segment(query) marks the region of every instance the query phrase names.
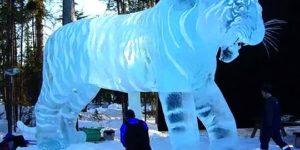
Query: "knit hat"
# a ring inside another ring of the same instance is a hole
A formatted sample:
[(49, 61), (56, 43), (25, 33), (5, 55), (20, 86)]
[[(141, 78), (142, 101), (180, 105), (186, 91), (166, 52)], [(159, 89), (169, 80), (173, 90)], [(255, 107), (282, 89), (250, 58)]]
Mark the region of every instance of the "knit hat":
[(133, 110), (130, 109), (126, 111), (125, 116), (127, 119), (134, 118), (135, 118), (135, 114)]

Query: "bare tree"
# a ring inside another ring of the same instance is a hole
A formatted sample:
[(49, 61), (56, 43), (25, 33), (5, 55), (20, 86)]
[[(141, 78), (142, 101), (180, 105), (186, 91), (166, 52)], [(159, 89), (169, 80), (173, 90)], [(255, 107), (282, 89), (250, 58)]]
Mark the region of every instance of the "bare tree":
[(4, 48), (2, 52), (3, 56), (2, 73), (2, 79), (4, 79), (3, 86), (3, 97), (5, 104), (6, 116), (8, 124), (8, 133), (12, 133), (13, 117), (13, 106), (14, 102), (13, 95), (13, 83), (12, 76), (6, 71), (10, 68), (11, 68), (16, 65), (17, 61), (16, 60), (16, 49), (15, 22), (14, 12), (15, 8), (15, 1), (13, 0), (5, 0), (3, 4), (3, 8), (7, 8), (5, 10), (5, 16), (2, 16), (5, 21), (5, 25), (2, 30), (3, 30), (3, 38), (7, 42), (3, 42)]
[(72, 22), (75, 20), (75, 5), (74, 0), (63, 0), (63, 20), (62, 22), (64, 26), (66, 24)]
[(37, 55), (37, 61), (42, 62), (42, 58), (43, 42), (43, 19), (45, 15), (45, 10), (44, 1), (42, 0), (36, 0), (36, 12), (35, 17), (36, 21), (35, 25), (36, 33), (36, 39)]

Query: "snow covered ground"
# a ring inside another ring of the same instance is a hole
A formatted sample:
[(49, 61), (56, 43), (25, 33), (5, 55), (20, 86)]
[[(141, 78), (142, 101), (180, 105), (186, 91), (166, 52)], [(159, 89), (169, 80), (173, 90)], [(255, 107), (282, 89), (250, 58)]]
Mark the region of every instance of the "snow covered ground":
[[(121, 144), (119, 138), (119, 129), (122, 123), (121, 112), (121, 108), (118, 104), (114, 104), (106, 108), (97, 108), (97, 112), (102, 115), (101, 116), (103, 120), (101, 121), (94, 121), (91, 119), (94, 115), (95, 109), (91, 109), (86, 113), (81, 114), (81, 119), (79, 122), (79, 127), (103, 127), (110, 128), (115, 130), (115, 136), (114, 140), (103, 141), (96, 143), (92, 143), (88, 142), (80, 144), (74, 144), (67, 148), (67, 150), (122, 150), (124, 149)], [(157, 131), (156, 125), (153, 119), (148, 119), (147, 122), (149, 126), (150, 130), (149, 131), (152, 149), (155, 150), (169, 150), (171, 149), (167, 132), (161, 132)], [(259, 141), (258, 137), (259, 131), (254, 138), (249, 138), (252, 131), (252, 127), (248, 129), (238, 129), (239, 137), (239, 141), (238, 150), (259, 150)], [(292, 145), (294, 141), (294, 136), (291, 134), (295, 131), (300, 131), (300, 127), (291, 127), (285, 129), (289, 135), (284, 137), (285, 141)], [(203, 146), (199, 149), (203, 150), (207, 150), (209, 144), (207, 135), (204, 129), (200, 131), (201, 135), (200, 140)], [(28, 147), (22, 148), (18, 148), (18, 150), (36, 150), (38, 149), (36, 145), (31, 145)], [(271, 141), (269, 150), (281, 150), (273, 143), (275, 142)], [(34, 135), (24, 134), (25, 139), (30, 140), (35, 140), (33, 136)], [(2, 139), (5, 130), (1, 129), (3, 125), (1, 123), (0, 134), (0, 138)], [(300, 149), (294, 147), (294, 150), (300, 150)], [(4, 121), (2, 120), (0, 123)], [(1, 112), (1, 106), (0, 109)]]

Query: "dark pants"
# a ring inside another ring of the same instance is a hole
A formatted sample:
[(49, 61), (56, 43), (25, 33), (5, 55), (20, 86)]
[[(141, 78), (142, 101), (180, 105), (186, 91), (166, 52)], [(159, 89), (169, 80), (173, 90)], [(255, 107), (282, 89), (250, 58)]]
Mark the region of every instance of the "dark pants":
[[(286, 145), (287, 147), (287, 143), (284, 142), (281, 137), (280, 128), (276, 129), (268, 128), (264, 128), (262, 129), (261, 130), (260, 137), (261, 149), (263, 149), (267, 150), (269, 146), (269, 142), (271, 138), (272, 138), (275, 143), (281, 148), (285, 147)], [(290, 150), (289, 148), (285, 150)]]

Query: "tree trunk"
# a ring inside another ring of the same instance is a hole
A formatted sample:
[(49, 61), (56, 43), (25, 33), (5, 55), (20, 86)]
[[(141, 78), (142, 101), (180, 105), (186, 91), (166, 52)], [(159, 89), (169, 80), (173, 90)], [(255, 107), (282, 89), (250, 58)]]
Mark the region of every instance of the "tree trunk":
[[(32, 72), (36, 82), (32, 85), (34, 89), (35, 93), (32, 97), (32, 103), (36, 103), (39, 93), (41, 86), (42, 74), (41, 67), (42, 69), (43, 49), (43, 19), (45, 15), (45, 10), (44, 1), (42, 0), (36, 0), (36, 10), (35, 15), (32, 20), (34, 27), (35, 28), (32, 28), (34, 36), (32, 37), (33, 39), (33, 47), (37, 49), (35, 49), (35, 56), (34, 60), (35, 64), (34, 64), (36, 69)], [(35, 18), (35, 23), (34, 21)]]
[(126, 119), (125, 114), (128, 109), (128, 94), (126, 93), (121, 92), (117, 91), (117, 97), (121, 99), (120, 102), (121, 100), (122, 106), (122, 110), (123, 122), (127, 121), (124, 119)]
[[(21, 24), (21, 28), (20, 45), (20, 64), (19, 62), (20, 71), (22, 72), (23, 68), (23, 56), (24, 58), (23, 51), (24, 53), (23, 47), (24, 31), (24, 22), (23, 20)], [(19, 81), (19, 93), (18, 98), (19, 96), (19, 102), (22, 102), (23, 100), (23, 73), (21, 73), (20, 72)], [(21, 120), (21, 108), (23, 107), (19, 106), (18, 107), (17, 111), (18, 115), (18, 120)], [(21, 1), (21, 10), (23, 14), (24, 12), (24, 1)]]
[(37, 12), (35, 17), (36, 19), (35, 25), (36, 33), (37, 50), (37, 52), (36, 56), (37, 62), (42, 62), (42, 58), (43, 42), (43, 25), (44, 9), (44, 5), (43, 0), (37, 0), (36, 2), (37, 8)]
[(75, 19), (75, 9), (74, 0), (63, 0), (63, 23), (62, 21), (63, 25), (64, 25), (68, 23), (73, 22)]
[[(8, 69), (13, 67), (12, 66), (16, 64), (14, 61), (15, 55), (14, 57), (15, 51), (15, 42), (14, 38), (15, 34), (14, 15), (13, 17), (14, 0), (7, 0), (8, 13), (7, 14), (7, 29), (6, 40), (7, 38), (6, 47), (6, 51), (7, 51), (5, 59), (5, 65), (4, 69)], [(12, 83), (12, 77), (8, 75), (4, 75), (5, 77), (5, 86), (4, 97), (5, 103), (6, 117), (8, 125), (8, 133), (12, 133), (13, 127), (12, 129), (13, 121), (13, 108)]]

